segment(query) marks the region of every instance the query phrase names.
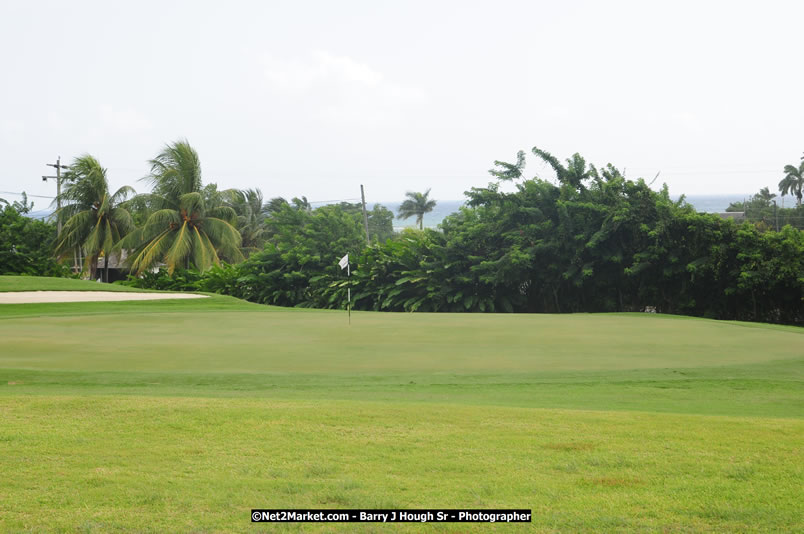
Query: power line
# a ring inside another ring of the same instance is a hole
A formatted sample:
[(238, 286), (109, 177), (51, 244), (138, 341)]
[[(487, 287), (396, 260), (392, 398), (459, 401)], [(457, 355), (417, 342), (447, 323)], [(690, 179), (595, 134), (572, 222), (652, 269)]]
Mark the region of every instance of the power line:
[(308, 204), (327, 204), (339, 202), (358, 201), (362, 199), (356, 198), (350, 198), (348, 199), (337, 199), (333, 200), (315, 201), (308, 201)]
[(28, 197), (39, 198), (49, 199), (53, 199), (56, 197), (50, 196), (46, 196), (40, 195), (30, 194), (23, 192), (0, 191), (0, 194), (8, 194), (13, 195), (20, 196), (24, 195)]

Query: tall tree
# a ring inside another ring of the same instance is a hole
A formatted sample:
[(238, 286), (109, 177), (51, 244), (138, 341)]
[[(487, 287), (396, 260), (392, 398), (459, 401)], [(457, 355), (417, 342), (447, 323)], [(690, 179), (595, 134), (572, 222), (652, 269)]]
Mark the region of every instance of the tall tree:
[(15, 202), (11, 204), (0, 198), (0, 275), (19, 274), (42, 276), (69, 276), (69, 268), (57, 262), (53, 255), (53, 248), (55, 244), (57, 231), (54, 223), (36, 219), (26, 216), (26, 202)]
[(784, 167), (785, 177), (779, 184), (779, 189), (782, 195), (791, 194), (797, 198), (797, 206), (802, 206), (802, 197), (804, 186), (804, 157), (802, 157), (802, 161), (799, 167), (792, 165), (787, 165)]
[(284, 207), (282, 206), (288, 205), (287, 200), (282, 197), (274, 197), (268, 201), (265, 205), (266, 213), (270, 214), (278, 212)]
[(585, 189), (583, 182), (588, 179), (593, 178), (598, 178), (598, 172), (594, 165), (590, 165), (587, 167), (585, 159), (577, 153), (570, 158), (566, 159), (566, 165), (563, 165), (558, 159), (548, 152), (535, 147), (531, 151), (552, 167), (556, 174), (558, 179), (561, 184), (568, 185), (574, 189), (581, 191)]
[(134, 190), (128, 186), (123, 186), (114, 193), (110, 194), (106, 171), (93, 156), (86, 154), (75, 159), (64, 176), (65, 186), (58, 200), (62, 207), (55, 215), (63, 222), (63, 230), (56, 244), (56, 254), (62, 259), (72, 254), (76, 247), (82, 247), (85, 256), (84, 271), (89, 273), (91, 279), (95, 279), (98, 259), (104, 255), (104, 277), (108, 282), (108, 257), (114, 247), (134, 226), (130, 213), (121, 205)]
[(232, 261), (242, 261), (243, 257), (239, 249), (242, 239), (235, 227), (237, 214), (231, 207), (222, 205), (207, 206), (216, 203), (210, 189), (202, 187), (200, 160), (197, 153), (185, 139), (166, 145), (160, 154), (151, 161), (151, 174), (146, 178), (153, 186), (153, 192), (149, 197), (149, 202), (155, 210), (148, 218), (144, 225), (121, 241), (120, 247), (131, 250), (130, 260), (133, 269), (139, 274), (161, 263), (166, 264), (171, 275), (177, 267), (188, 267), (193, 266), (202, 271), (214, 264), (219, 264), (221, 256)]
[(306, 196), (302, 196), (301, 198), (295, 197), (291, 200), (293, 204), (296, 209), (303, 210), (309, 212), (312, 210), (312, 207)]
[(269, 213), (268, 206), (264, 204), (262, 192), (258, 189), (239, 190), (231, 189), (223, 192), (226, 204), (233, 208), (237, 216), (237, 228), (242, 238), (241, 249), (247, 255), (262, 248), (266, 238), (265, 231), (265, 219)]
[(406, 219), (415, 215), (416, 221), (420, 229), (423, 229), (423, 216), (427, 213), (431, 212), (435, 207), (437, 203), (435, 200), (428, 200), (430, 189), (423, 193), (415, 192), (407, 192), (406, 195), (409, 198), (401, 204), (398, 213), (398, 218)]
[(754, 196), (755, 198), (764, 202), (769, 205), (777, 195), (769, 192), (769, 187), (765, 187), (760, 189), (759, 193)]

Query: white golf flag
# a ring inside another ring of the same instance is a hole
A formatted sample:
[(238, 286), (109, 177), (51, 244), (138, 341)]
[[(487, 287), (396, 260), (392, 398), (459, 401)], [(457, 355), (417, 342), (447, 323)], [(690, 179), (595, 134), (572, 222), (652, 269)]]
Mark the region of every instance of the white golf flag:
[(347, 268), (349, 264), (349, 258), (347, 253), (345, 256), (340, 259), (339, 264), (340, 268), (343, 269)]

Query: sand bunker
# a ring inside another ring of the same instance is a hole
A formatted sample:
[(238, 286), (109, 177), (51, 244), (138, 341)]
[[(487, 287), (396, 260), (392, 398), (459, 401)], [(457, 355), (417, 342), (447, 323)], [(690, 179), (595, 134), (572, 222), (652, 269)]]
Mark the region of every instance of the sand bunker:
[(111, 301), (152, 300), (175, 299), (187, 299), (206, 298), (205, 294), (201, 295), (181, 293), (150, 293), (128, 292), (88, 291), (27, 291), (23, 292), (0, 292), (0, 304), (37, 303), (78, 302)]

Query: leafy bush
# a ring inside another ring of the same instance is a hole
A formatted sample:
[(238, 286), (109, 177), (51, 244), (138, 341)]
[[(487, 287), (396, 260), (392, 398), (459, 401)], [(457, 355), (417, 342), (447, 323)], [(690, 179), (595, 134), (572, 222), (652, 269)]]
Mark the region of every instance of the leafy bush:
[(136, 288), (172, 291), (199, 291), (202, 278), (202, 274), (195, 270), (181, 269), (176, 269), (171, 276), (167, 269), (163, 267), (156, 272), (150, 271), (146, 271), (139, 277), (129, 275), (127, 280), (115, 282), (119, 284)]
[(0, 274), (8, 275), (16, 274), (42, 276), (65, 277), (72, 276), (71, 270), (66, 266), (57, 262), (52, 253), (57, 231), (54, 224), (30, 218), (23, 215), (29, 209), (26, 203), (16, 202), (12, 205), (0, 204)]

